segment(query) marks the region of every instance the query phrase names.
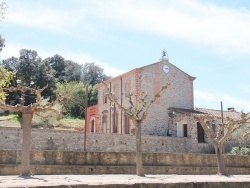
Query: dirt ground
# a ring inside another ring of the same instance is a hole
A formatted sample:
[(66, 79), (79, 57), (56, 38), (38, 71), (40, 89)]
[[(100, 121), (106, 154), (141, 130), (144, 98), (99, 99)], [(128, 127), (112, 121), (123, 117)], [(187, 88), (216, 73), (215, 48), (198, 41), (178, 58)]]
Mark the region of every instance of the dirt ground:
[[(82, 131), (84, 128), (84, 120), (73, 120), (75, 119), (70, 120), (66, 120), (62, 119), (64, 120), (56, 121), (52, 126), (36, 125), (32, 125), (32, 128), (37, 128), (44, 129), (44, 128), (60, 130), (71, 130)], [(20, 122), (14, 121), (9, 120), (6, 116), (0, 116), (0, 127), (21, 127), (21, 126)]]

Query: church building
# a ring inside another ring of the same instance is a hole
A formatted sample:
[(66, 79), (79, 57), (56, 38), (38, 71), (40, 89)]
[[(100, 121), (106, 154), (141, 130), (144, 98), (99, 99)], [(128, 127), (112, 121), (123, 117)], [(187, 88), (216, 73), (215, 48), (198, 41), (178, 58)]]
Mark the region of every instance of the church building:
[[(116, 134), (135, 135), (135, 127), (131, 119), (112, 102), (108, 99), (106, 91), (107, 87), (119, 104), (126, 108), (130, 106), (128, 97), (131, 93), (138, 97), (141, 91), (148, 94), (147, 102), (151, 101), (164, 85), (171, 82), (171, 85), (165, 90), (157, 101), (151, 105), (148, 111), (147, 116), (142, 125), (142, 135), (147, 136), (152, 136), (162, 138), (172, 138), (177, 145), (186, 146), (182, 152), (212, 152), (213, 148), (210, 144), (200, 123), (194, 120), (193, 115), (198, 114), (209, 114), (214, 116), (216, 124), (212, 125), (213, 131), (217, 130), (222, 121), (221, 111), (203, 108), (194, 108), (194, 95), (193, 84), (195, 77), (191, 76), (170, 63), (167, 58), (161, 58), (158, 62), (138, 68), (132, 70), (121, 75), (106, 81), (97, 85), (98, 91), (98, 104), (88, 108), (87, 125), (86, 129), (88, 133)], [(239, 120), (241, 113), (235, 111), (233, 107), (228, 110), (223, 112), (225, 120), (227, 117)], [(229, 139), (226, 143), (225, 148), (228, 151), (238, 144), (233, 140)]]
[[(134, 134), (135, 127), (129, 117), (113, 103), (109, 101), (105, 89), (108, 86), (111, 93), (113, 93), (116, 100), (125, 107), (129, 106), (128, 101), (128, 96), (132, 93), (138, 96), (140, 92), (144, 92), (148, 94), (148, 99), (149, 101), (153, 99), (156, 93), (157, 94), (166, 83), (171, 83), (171, 86), (163, 92), (162, 96), (151, 106), (148, 112), (147, 117), (142, 126), (142, 134), (145, 135), (164, 136), (171, 135), (176, 132), (170, 124), (172, 123), (169, 114), (169, 108), (194, 109), (193, 84), (195, 77), (191, 76), (170, 63), (167, 58), (161, 58), (158, 62), (138, 68), (132, 70), (105, 82), (97, 85), (98, 91), (98, 105), (88, 108), (88, 116), (87, 120), (88, 124), (87, 128), (87, 132), (91, 132), (113, 134)], [(178, 128), (184, 137), (187, 133), (188, 125), (185, 125)]]

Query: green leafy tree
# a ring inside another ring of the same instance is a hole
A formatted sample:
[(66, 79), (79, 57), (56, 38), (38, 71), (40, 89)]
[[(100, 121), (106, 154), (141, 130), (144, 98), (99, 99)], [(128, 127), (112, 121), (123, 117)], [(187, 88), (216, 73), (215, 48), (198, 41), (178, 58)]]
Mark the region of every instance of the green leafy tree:
[[(63, 104), (63, 112), (64, 116), (70, 116), (76, 118), (80, 118), (84, 117), (85, 111), (85, 97), (86, 93), (85, 86), (81, 83), (73, 82), (65, 83), (58, 83), (57, 86), (57, 91), (62, 94), (68, 91), (69, 95), (69, 100)], [(91, 86), (89, 86), (88, 93), (88, 99), (89, 99), (88, 103), (89, 105), (93, 105), (97, 104), (97, 90), (95, 87)]]
[(2, 60), (1, 65), (6, 69), (9, 71), (16, 72), (17, 70), (17, 66), (19, 61), (17, 57), (11, 56), (13, 57), (7, 58), (9, 59)]
[(74, 81), (79, 82), (81, 77), (81, 72), (82, 66), (77, 63), (70, 60), (66, 60), (61, 56), (57, 54), (52, 57), (49, 57), (43, 60), (46, 62), (50, 64), (51, 66), (55, 71), (55, 77), (57, 81), (61, 83), (65, 82), (69, 82)]
[[(1, 65), (7, 70), (13, 73), (14, 76), (13, 77), (10, 84), (8, 85), (17, 87), (17, 80), (15, 74), (17, 72), (17, 68), (19, 60), (17, 57), (13, 57), (6, 59), (1, 62)], [(20, 99), (21, 93), (20, 91), (16, 91), (12, 92), (6, 91), (7, 95), (5, 101), (6, 104), (16, 105), (16, 104), (20, 103)]]
[(40, 62), (41, 62), (41, 58), (39, 57), (37, 52), (33, 50), (22, 49), (21, 51), (20, 49), (20, 54), (19, 61), (17, 67), (17, 78), (21, 80), (23, 85), (26, 86), (30, 86), (31, 81), (34, 81), (36, 76), (35, 73), (37, 72), (37, 68)]
[[(43, 95), (48, 97), (52, 95), (53, 91), (56, 87), (56, 82), (54, 76), (54, 70), (53, 70), (48, 62), (42, 62), (40, 57), (39, 57), (37, 52), (33, 50), (22, 49), (21, 51), (20, 49), (20, 56), (16, 66), (17, 68), (16, 76), (20, 81), (21, 79), (21, 85), (24, 86), (35, 88), (39, 89), (42, 88), (48, 84), (48, 88), (47, 88), (43, 91)], [(29, 92), (30, 91), (25, 91), (25, 93), (20, 94), (25, 96), (25, 105), (28, 105), (35, 102), (35, 95)]]
[(88, 106), (92, 106), (97, 104), (98, 102), (98, 89), (94, 86), (90, 85), (88, 88)]
[[(0, 88), (5, 87), (6, 87), (10, 84), (13, 77), (13, 73), (9, 71), (8, 71), (1, 66), (0, 67)], [(1, 92), (0, 95), (0, 100), (5, 100), (6, 96), (6, 92)]]
[(1, 53), (2, 49), (5, 45), (5, 39), (1, 37), (3, 36), (0, 35), (0, 51)]
[(80, 82), (81, 74), (81, 70), (82, 66), (77, 63), (74, 62), (70, 60), (66, 60), (65, 63), (66, 67), (65, 68), (65, 81), (68, 82), (74, 81), (76, 82)]
[(104, 73), (104, 69), (94, 63), (87, 63), (83, 66), (82, 71), (82, 77), (81, 79), (84, 84), (95, 85), (102, 82), (103, 81), (105, 81), (111, 78), (112, 77), (108, 76)]
[[(54, 95), (54, 91), (56, 90), (56, 81), (54, 76), (55, 72), (50, 65), (50, 64), (47, 63), (42, 61), (42, 62), (39, 63), (37, 67), (35, 76), (34, 81), (34, 87), (37, 88), (41, 88), (45, 86), (47, 84), (50, 86), (42, 92), (44, 97), (49, 97), (53, 95)], [(53, 99), (53, 98), (54, 97), (50, 98)]]
[(65, 61), (63, 57), (57, 54), (52, 57), (49, 57), (45, 59), (44, 58), (44, 62), (49, 63), (51, 67), (55, 70), (55, 75), (56, 81), (60, 82), (64, 82), (66, 81), (65, 78), (65, 71), (66, 65)]

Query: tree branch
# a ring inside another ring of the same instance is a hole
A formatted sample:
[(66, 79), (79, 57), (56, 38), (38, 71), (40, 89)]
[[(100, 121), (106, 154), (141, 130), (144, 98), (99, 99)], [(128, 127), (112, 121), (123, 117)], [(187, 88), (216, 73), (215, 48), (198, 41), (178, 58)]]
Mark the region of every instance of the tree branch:
[(248, 137), (246, 136), (250, 135), (250, 132), (246, 132), (243, 136), (244, 137)]
[(211, 131), (211, 129), (208, 129), (208, 125), (207, 127), (206, 122), (208, 119), (212, 119), (214, 117), (208, 114), (205, 115), (193, 115), (194, 119), (201, 124), (201, 125), (209, 139), (212, 144), (216, 147), (217, 147), (216, 141), (215, 138), (213, 138)]
[(223, 144), (228, 138), (232, 132), (236, 130), (240, 127), (242, 127), (242, 124), (246, 123), (250, 118), (249, 113), (250, 115), (250, 112), (246, 114), (247, 113), (241, 112), (241, 116), (240, 119), (236, 120), (235, 120), (231, 118), (227, 118), (226, 123), (224, 123), (224, 125), (227, 129), (227, 131), (225, 135), (221, 138), (220, 143), (222, 143)]
[(151, 100), (147, 107), (146, 108), (146, 109), (143, 113), (141, 117), (142, 120), (144, 120), (150, 107), (161, 95), (164, 91), (165, 90), (171, 85), (173, 84), (170, 83), (168, 83), (163, 86), (162, 87), (160, 91), (154, 96), (153, 100)]
[(7, 88), (1, 88), (0, 92), (4, 91), (15, 92), (13, 91), (18, 91), (25, 92), (27, 90), (31, 91), (31, 93), (35, 93), (37, 91), (34, 89), (26, 87), (22, 87), (18, 86), (19, 87), (12, 87), (14, 86)]
[(114, 95), (110, 92), (107, 84), (105, 83), (104, 82), (105, 88), (105, 92), (107, 95), (110, 101), (116, 104), (120, 110), (125, 111), (127, 113), (129, 109), (127, 109), (120, 104), (114, 97)]
[(13, 106), (5, 104), (0, 101), (0, 108), (2, 108), (4, 110), (11, 110), (9, 111), (17, 112), (22, 110), (22, 105), (19, 105)]
[(47, 116), (43, 116), (40, 114), (38, 113), (42, 112), (44, 113), (50, 111), (51, 111), (55, 113), (57, 117), (57, 121), (59, 121), (61, 118), (61, 114), (62, 116), (61, 112), (58, 111), (52, 108), (47, 109), (46, 107), (46, 109), (44, 108), (38, 107), (36, 111), (36, 115), (40, 116), (41, 117), (46, 119), (54, 116), (52, 115), (51, 114)]
[(38, 112), (42, 110), (42, 111), (47, 110), (51, 110), (51, 108), (57, 104), (60, 104), (66, 101), (67, 99), (68, 101), (68, 92), (66, 92), (65, 96), (59, 96), (61, 95), (57, 94), (56, 100), (48, 104), (44, 105), (40, 106), (42, 105), (34, 104), (36, 107), (34, 110), (36, 111), (34, 112)]
[(48, 87), (48, 83), (46, 86), (41, 89), (35, 91), (36, 97), (37, 95), (37, 100), (36, 101), (39, 106), (42, 100), (42, 98), (41, 93)]

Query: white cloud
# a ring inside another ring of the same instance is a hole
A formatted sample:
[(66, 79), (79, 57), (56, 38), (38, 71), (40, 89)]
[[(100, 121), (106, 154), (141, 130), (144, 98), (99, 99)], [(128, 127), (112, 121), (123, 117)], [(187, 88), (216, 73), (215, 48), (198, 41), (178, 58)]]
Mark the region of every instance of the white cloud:
[(119, 75), (123, 73), (124, 73), (124, 71), (118, 70), (109, 66), (108, 64), (103, 62), (97, 58), (93, 57), (92, 55), (80, 52), (64, 52), (63, 55), (64, 53), (63, 57), (66, 59), (72, 60), (80, 64), (85, 64), (87, 62), (93, 62), (97, 65), (98, 65), (103, 68), (106, 75), (114, 77)]
[(13, 56), (15, 57), (19, 57), (19, 51), (22, 49), (24, 49), (23, 45), (19, 44), (14, 44), (16, 45), (8, 43), (2, 50), (1, 54), (1, 58), (6, 59)]
[[(145, 0), (131, 1), (127, 0), (123, 1), (119, 1), (110, 0), (109, 3), (104, 3), (99, 1), (95, 1), (93, 12), (96, 12), (99, 17), (110, 21), (111, 20), (124, 27), (140, 30), (144, 32), (148, 32), (159, 35), (178, 38), (196, 44), (201, 44), (206, 46), (213, 47), (213, 52), (225, 54), (234, 53), (248, 53), (250, 49), (250, 11), (246, 9), (237, 9), (222, 7), (220, 7), (214, 4), (204, 3), (201, 1), (194, 0), (166, 1), (149, 1)], [(109, 22), (110, 26), (115, 24), (113, 22)]]
[(219, 106), (220, 101), (223, 101), (224, 105), (225, 103), (227, 107), (235, 107), (237, 111), (239, 111), (244, 110), (245, 112), (250, 111), (250, 100), (248, 99), (242, 99), (228, 95), (223, 94), (219, 93), (211, 93), (198, 90), (195, 90), (194, 93), (194, 99), (195, 101), (199, 101), (199, 106), (197, 107), (205, 107), (201, 105), (203, 101), (205, 105), (206, 104), (210, 103), (211, 106), (215, 106), (214, 104), (219, 107), (220, 105)]
[(41, 5), (43, 4), (36, 5), (32, 3), (28, 4), (24, 2), (15, 2), (15, 5), (10, 6), (8, 13), (6, 17), (5, 22), (13, 23), (17, 25), (22, 25), (27, 26), (31, 28), (37, 28), (41, 30), (59, 33), (67, 34), (73, 36), (77, 26), (83, 25), (85, 30), (90, 30), (88, 31), (94, 30), (85, 22), (84, 24), (84, 15), (83, 11), (80, 16), (76, 10), (70, 10), (66, 11), (49, 7), (48, 5)]
[(127, 26), (161, 35), (176, 37), (196, 43), (215, 46), (223, 53), (234, 52), (241, 52), (248, 53), (250, 49), (250, 11), (241, 9), (231, 9), (210, 4), (201, 3), (201, 1), (191, 1), (184, 0), (182, 1), (171, 1), (170, 5), (162, 3), (165, 1), (158, 1), (153, 4), (151, 2), (145, 1), (135, 4), (133, 0), (129, 3), (121, 5), (117, 3), (116, 5), (123, 8), (106, 6), (102, 7), (102, 13), (108, 15), (110, 19), (115, 19)]
[[(51, 30), (71, 34), (78, 30), (82, 32), (90, 31), (99, 33), (98, 28), (101, 24), (111, 28), (121, 25), (125, 27), (139, 30), (169, 37), (175, 37), (197, 44), (202, 44), (208, 46), (213, 47), (215, 52), (224, 54), (233, 53), (248, 53), (250, 50), (250, 11), (246, 9), (236, 9), (223, 7), (213, 4), (205, 3), (195, 0), (179, 0), (181, 1), (165, 0), (154, 1), (148, 0), (140, 0), (136, 1), (126, 0), (115, 1), (117, 0), (97, 1), (93, 0), (88, 2), (79, 0), (73, 2), (79, 7), (73, 7), (69, 6), (61, 10), (43, 5), (29, 7), (27, 4), (18, 4), (16, 9), (10, 9), (10, 13), (7, 17), (6, 21), (22, 24), (32, 27)], [(98, 24), (89, 18), (100, 19)]]

